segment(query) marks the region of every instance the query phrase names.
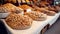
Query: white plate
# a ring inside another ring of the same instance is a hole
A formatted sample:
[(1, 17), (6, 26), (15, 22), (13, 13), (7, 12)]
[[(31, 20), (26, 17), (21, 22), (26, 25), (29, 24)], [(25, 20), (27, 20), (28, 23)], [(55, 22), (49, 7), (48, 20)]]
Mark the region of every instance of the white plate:
[(0, 13), (0, 18), (5, 18), (11, 13)]

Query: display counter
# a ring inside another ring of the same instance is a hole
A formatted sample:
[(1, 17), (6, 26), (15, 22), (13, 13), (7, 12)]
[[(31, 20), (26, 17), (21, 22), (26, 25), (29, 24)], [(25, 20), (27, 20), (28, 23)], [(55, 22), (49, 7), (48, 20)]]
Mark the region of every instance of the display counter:
[[(31, 27), (31, 28), (24, 30), (14, 30), (7, 25), (4, 19), (1, 19), (6, 27), (8, 33), (11, 32), (9, 33), (16, 34), (37, 34), (41, 33), (42, 29), (48, 24), (51, 26), (54, 22), (55, 24), (55, 22), (58, 18), (59, 17), (59, 13), (58, 13), (54, 16), (47, 16), (47, 19), (44, 21), (33, 21), (33, 23)], [(8, 32), (8, 30), (9, 30), (9, 31)]]

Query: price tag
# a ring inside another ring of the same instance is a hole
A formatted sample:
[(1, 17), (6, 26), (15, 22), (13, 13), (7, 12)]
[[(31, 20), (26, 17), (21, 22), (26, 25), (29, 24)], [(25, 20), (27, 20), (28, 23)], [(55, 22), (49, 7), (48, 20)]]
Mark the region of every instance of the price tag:
[(32, 10), (31, 9), (27, 9), (27, 12), (31, 12)]

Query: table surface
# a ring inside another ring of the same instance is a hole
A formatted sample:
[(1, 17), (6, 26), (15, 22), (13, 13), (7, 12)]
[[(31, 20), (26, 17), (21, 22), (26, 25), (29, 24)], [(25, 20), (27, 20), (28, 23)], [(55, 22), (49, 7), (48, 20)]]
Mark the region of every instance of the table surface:
[(9, 27), (3, 19), (5, 25), (10, 32), (11, 30), (11, 33), (15, 34), (19, 33), (17, 34), (25, 34), (23, 33), (28, 34), (38, 34), (42, 29), (43, 27), (44, 29), (44, 25), (45, 26), (53, 19), (57, 17), (57, 15), (60, 15), (58, 14), (54, 15), (56, 16), (49, 16), (48, 15), (47, 20), (43, 21), (33, 21), (33, 23), (30, 29), (24, 30), (14, 30)]
[[(0, 34), (7, 34), (6, 29), (2, 21), (0, 21)], [(40, 24), (42, 25), (41, 22)], [(37, 24), (37, 23), (36, 22), (36, 24)], [(34, 30), (34, 29), (33, 28), (33, 30)]]

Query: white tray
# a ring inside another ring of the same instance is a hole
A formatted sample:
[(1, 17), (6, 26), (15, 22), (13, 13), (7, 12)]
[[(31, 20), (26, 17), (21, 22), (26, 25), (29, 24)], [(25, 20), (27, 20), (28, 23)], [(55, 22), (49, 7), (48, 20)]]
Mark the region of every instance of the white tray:
[(0, 13), (0, 18), (5, 18), (11, 13)]
[(49, 24), (51, 25), (54, 24), (59, 17), (60, 14), (58, 13), (54, 16), (47, 16), (52, 19), (50, 20)]
[[(13, 34), (39, 34), (42, 29), (48, 24), (52, 25), (54, 20), (54, 22), (58, 19), (59, 15), (58, 13), (54, 16), (49, 16), (48, 15), (47, 20), (43, 21), (33, 21), (33, 23), (31, 27), (31, 28), (24, 30), (14, 30), (9, 27), (4, 20), (5, 19), (1, 19), (5, 25), (7, 29), (8, 30)], [(55, 18), (56, 18), (56, 19), (55, 20)]]

